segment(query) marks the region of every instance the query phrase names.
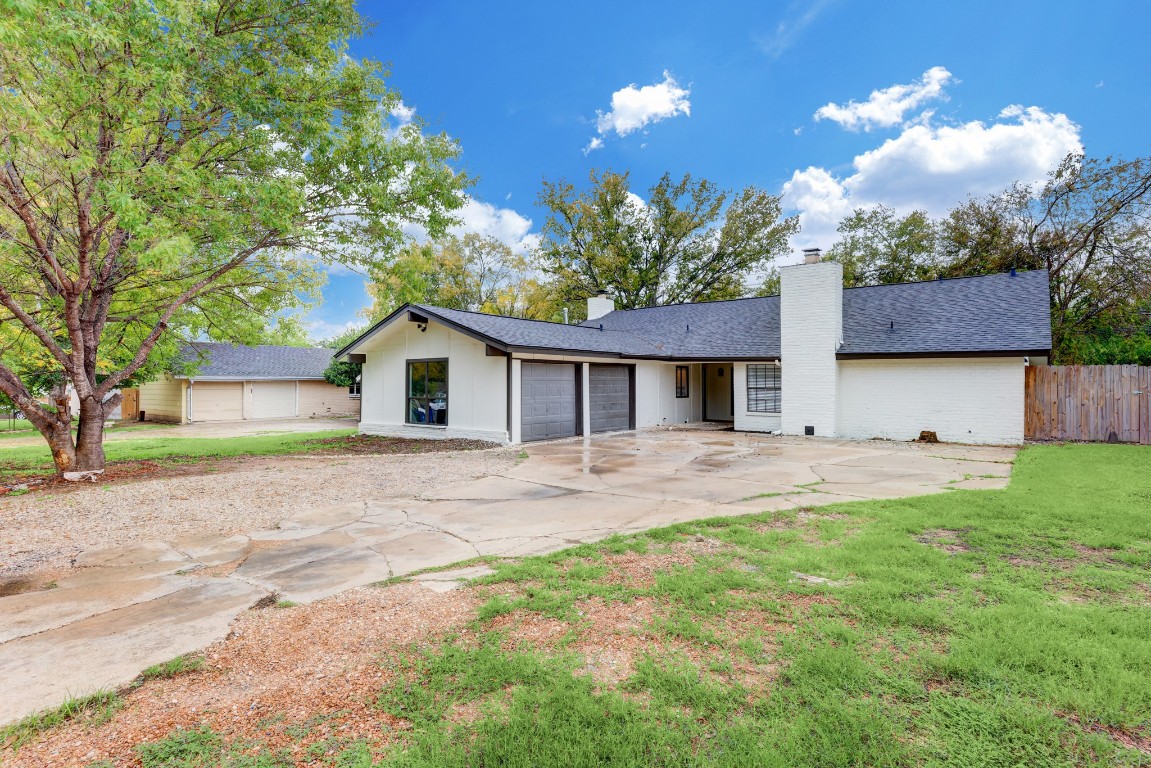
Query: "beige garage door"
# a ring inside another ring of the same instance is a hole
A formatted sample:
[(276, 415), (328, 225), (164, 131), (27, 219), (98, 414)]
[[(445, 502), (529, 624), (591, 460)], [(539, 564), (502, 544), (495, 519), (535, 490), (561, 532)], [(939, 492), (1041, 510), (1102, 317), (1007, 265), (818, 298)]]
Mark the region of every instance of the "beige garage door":
[(196, 381), (190, 387), (190, 399), (189, 420), (194, 421), (220, 421), (241, 420), (243, 416), (243, 384), (239, 382), (204, 382)]
[(252, 383), (253, 393), (253, 418), (259, 419), (268, 418), (292, 418), (296, 416), (296, 381), (260, 381)]

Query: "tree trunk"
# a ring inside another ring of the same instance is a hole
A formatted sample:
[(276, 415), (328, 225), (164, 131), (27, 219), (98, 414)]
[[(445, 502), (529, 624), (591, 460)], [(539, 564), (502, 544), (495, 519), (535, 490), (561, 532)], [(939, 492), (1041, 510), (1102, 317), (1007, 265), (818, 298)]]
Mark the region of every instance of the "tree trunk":
[(97, 476), (103, 473), (105, 466), (105, 456), (103, 446), (104, 417), (105, 413), (104, 405), (92, 397), (80, 401), (78, 429), (73, 440), (70, 423), (53, 429), (45, 435), (52, 449), (55, 464), (58, 474), (71, 481), (88, 480), (94, 481)]

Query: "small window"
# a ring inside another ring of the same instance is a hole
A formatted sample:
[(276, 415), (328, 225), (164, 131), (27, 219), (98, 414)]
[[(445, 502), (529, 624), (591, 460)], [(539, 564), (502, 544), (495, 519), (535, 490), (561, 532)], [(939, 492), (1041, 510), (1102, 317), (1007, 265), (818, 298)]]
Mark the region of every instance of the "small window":
[(748, 364), (747, 369), (747, 411), (754, 413), (781, 413), (781, 369), (779, 365), (773, 364)]
[(429, 360), (427, 361), (411, 361), (407, 363), (408, 377), (407, 408), (406, 423), (445, 426), (448, 422), (448, 360)]
[(676, 366), (675, 375), (675, 386), (676, 398), (685, 398), (689, 397), (689, 366)]
[(355, 378), (354, 383), (350, 385), (348, 389), (350, 398), (360, 398), (361, 394), (361, 376), (357, 375)]

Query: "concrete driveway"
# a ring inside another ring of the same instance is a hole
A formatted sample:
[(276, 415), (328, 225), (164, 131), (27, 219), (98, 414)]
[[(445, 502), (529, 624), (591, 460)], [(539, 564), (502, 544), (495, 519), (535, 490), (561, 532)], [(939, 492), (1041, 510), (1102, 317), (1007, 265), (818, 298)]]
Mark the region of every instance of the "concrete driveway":
[[(0, 597), (0, 724), (57, 704), (69, 697), (128, 683), (145, 667), (203, 647), (226, 635), (231, 619), (260, 599), (277, 592), (284, 600), (311, 601), (353, 587), (483, 555), (522, 556), (693, 519), (869, 499), (940, 493), (949, 488), (996, 488), (1006, 486), (1015, 450), (1002, 448), (784, 438), (726, 432), (685, 430), (641, 432), (527, 446), (528, 458), (508, 472), (454, 485), (449, 479), (415, 499), (375, 498), (353, 504), (310, 510), (282, 522), (276, 529), (243, 536), (186, 538), (84, 553), (76, 563), (82, 568), (50, 590)], [(418, 577), (430, 589), (448, 589), (478, 569)]]

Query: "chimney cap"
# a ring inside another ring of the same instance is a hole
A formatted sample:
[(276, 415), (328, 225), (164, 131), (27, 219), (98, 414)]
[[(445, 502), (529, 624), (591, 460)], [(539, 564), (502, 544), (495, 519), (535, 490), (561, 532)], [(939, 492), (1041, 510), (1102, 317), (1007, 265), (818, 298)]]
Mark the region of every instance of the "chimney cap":
[(595, 295), (598, 297), (606, 297), (609, 292), (605, 289), (601, 288), (596, 290)]
[(804, 259), (804, 264), (814, 264), (820, 261), (822, 252), (820, 248), (816, 247), (814, 248), (809, 248), (803, 249)]

